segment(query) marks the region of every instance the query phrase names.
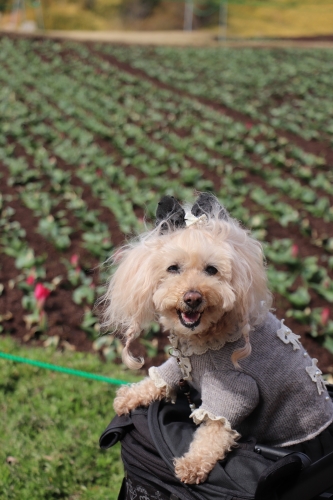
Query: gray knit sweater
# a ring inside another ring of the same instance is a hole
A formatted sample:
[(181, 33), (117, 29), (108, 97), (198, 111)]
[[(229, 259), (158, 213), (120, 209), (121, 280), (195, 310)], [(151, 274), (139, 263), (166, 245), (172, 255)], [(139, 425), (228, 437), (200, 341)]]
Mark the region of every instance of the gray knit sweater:
[[(199, 423), (206, 417), (224, 420), (242, 435), (255, 435), (259, 442), (277, 446), (288, 446), (308, 440), (318, 435), (333, 421), (333, 405), (322, 379), (320, 370), (316, 366), (316, 360), (311, 359), (299, 342), (298, 337), (270, 313), (265, 322), (249, 334), (253, 352), (249, 357), (239, 362), (243, 371), (236, 370), (231, 361), (231, 356), (234, 350), (243, 346), (245, 341), (241, 338), (233, 342), (227, 342), (222, 348), (215, 350), (216, 346), (199, 355), (193, 354), (189, 356), (192, 369), (190, 383), (201, 393), (202, 405), (191, 414), (195, 422)], [(163, 381), (170, 387), (176, 387), (183, 375), (175, 358), (171, 357), (161, 366), (150, 369), (150, 375), (157, 383)]]

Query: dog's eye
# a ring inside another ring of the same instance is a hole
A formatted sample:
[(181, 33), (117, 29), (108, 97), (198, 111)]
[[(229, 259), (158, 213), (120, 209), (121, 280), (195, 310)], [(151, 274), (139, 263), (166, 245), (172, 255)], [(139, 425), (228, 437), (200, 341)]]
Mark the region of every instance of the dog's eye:
[(209, 275), (214, 275), (218, 273), (218, 271), (214, 266), (210, 266), (210, 265), (205, 268), (205, 272)]
[(179, 267), (176, 263), (175, 265), (172, 265), (167, 268), (167, 271), (171, 273), (178, 273), (179, 271)]

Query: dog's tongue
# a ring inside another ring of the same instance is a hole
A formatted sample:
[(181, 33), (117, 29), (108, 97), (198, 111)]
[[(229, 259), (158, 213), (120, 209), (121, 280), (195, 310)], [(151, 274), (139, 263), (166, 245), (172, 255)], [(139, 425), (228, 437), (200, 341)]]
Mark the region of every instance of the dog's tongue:
[(182, 317), (185, 323), (194, 323), (199, 319), (200, 315), (200, 313), (198, 312), (182, 312)]

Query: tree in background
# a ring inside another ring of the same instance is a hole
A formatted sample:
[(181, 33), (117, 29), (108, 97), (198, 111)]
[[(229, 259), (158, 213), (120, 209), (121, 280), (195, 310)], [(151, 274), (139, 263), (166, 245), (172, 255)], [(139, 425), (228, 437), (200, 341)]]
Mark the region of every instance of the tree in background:
[(95, 0), (84, 0), (83, 4), (85, 9), (93, 11), (95, 7), (95, 3), (96, 4)]
[(123, 0), (121, 7), (121, 13), (124, 18), (129, 20), (134, 19), (145, 19), (152, 15), (153, 12), (156, 7), (161, 4), (161, 0)]
[[(128, 29), (133, 30), (189, 30), (203, 28), (215, 28), (220, 27), (218, 36), (222, 39), (229, 37), (239, 38), (268, 37), (323, 36), (331, 33), (333, 18), (333, 0), (267, 0), (0, 0), (0, 28), (23, 29), (24, 21), (23, 9), (27, 14), (27, 20), (33, 20), (38, 29), (70, 30), (93, 30), (100, 31)], [(21, 19), (15, 14), (22, 11)]]
[(2, 13), (8, 11), (8, 10), (10, 6), (10, 0), (0, 0), (0, 13)]

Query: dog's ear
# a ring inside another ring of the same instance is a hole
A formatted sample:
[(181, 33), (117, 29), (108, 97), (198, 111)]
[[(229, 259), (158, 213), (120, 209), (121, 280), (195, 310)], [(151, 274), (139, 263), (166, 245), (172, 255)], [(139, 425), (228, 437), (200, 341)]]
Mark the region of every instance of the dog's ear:
[(135, 360), (129, 353), (129, 345), (155, 319), (155, 311), (152, 298), (157, 285), (159, 268), (156, 257), (158, 244), (155, 239), (155, 242), (141, 241), (135, 246), (124, 247), (120, 252), (116, 252), (115, 262), (117, 267), (111, 278), (106, 292), (100, 303), (104, 310), (102, 328), (122, 335), (127, 342), (123, 353), (123, 361), (132, 369), (140, 368), (144, 360)]
[[(230, 239), (232, 242), (234, 255), (232, 267), (232, 285), (237, 297), (236, 302), (243, 318), (250, 317), (252, 325), (254, 320), (262, 318), (262, 315), (267, 315), (267, 307), (270, 307), (271, 301), (271, 295), (268, 288), (264, 257), (261, 244), (250, 235), (247, 231), (237, 228), (238, 235), (233, 229), (230, 234)], [(265, 302), (265, 307), (261, 306)]]
[(232, 361), (235, 367), (239, 368), (238, 361), (248, 356), (251, 351), (249, 333), (252, 326), (259, 324), (264, 320), (271, 307), (272, 301), (272, 296), (269, 290), (268, 285), (264, 256), (261, 244), (247, 231), (241, 228), (239, 225), (231, 224), (228, 237), (228, 241), (233, 250), (232, 277), (231, 284), (236, 296), (235, 306), (233, 311), (241, 320), (242, 331), (245, 342), (245, 346), (235, 351), (232, 356)]
[(185, 221), (185, 211), (177, 200), (172, 196), (164, 196), (160, 201), (157, 208), (156, 213), (156, 226), (159, 226), (161, 224), (160, 230), (161, 234), (167, 233), (170, 229), (174, 229), (183, 228), (186, 226)]
[(210, 193), (201, 193), (192, 207), (191, 212), (194, 216), (199, 217), (204, 214), (209, 216), (216, 217), (219, 219), (228, 221), (229, 215), (226, 209), (222, 206), (214, 195)]

